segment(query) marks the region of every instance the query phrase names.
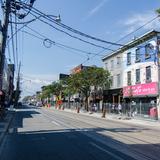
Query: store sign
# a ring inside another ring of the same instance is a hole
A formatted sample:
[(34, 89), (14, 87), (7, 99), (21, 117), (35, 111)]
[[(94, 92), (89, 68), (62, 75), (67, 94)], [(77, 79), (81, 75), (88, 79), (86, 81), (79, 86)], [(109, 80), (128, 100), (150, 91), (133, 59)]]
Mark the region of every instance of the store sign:
[(132, 86), (127, 86), (123, 88), (123, 97), (126, 97), (139, 96), (155, 95), (159, 94), (158, 93), (158, 86), (157, 82), (153, 82), (151, 83), (143, 84), (139, 84)]

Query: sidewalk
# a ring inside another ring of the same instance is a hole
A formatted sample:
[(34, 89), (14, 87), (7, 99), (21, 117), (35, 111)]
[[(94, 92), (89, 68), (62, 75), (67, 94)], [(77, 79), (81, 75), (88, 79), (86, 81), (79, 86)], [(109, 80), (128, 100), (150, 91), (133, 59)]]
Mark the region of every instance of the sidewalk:
[[(92, 112), (93, 113), (89, 112), (88, 112), (84, 110), (80, 110), (80, 111), (81, 112), (77, 113), (77, 110), (69, 109), (65, 108), (65, 109), (61, 111), (71, 112), (77, 114), (80, 114), (93, 117), (100, 118), (106, 120), (110, 120), (123, 123), (131, 124), (135, 125), (139, 125), (149, 127), (155, 127), (155, 129), (159, 129), (160, 131), (160, 121), (153, 120), (153, 121), (151, 120), (131, 118), (124, 116), (123, 116), (116, 114), (107, 114), (107, 112), (105, 118), (102, 118), (102, 113)], [(53, 109), (56, 109), (52, 107), (50, 107)]]
[(12, 120), (14, 116), (14, 111), (11, 111), (7, 110), (6, 113), (6, 118), (5, 116), (4, 120), (0, 120), (0, 145), (1, 145), (5, 135), (8, 130), (9, 126), (10, 125)]

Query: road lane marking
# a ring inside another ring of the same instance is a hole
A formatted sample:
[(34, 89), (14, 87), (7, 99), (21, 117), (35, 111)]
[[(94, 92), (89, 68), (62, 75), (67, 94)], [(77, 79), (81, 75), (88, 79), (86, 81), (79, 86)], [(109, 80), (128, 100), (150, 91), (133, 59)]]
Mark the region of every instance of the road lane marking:
[(51, 121), (51, 123), (56, 124), (54, 125), (60, 126), (60, 124), (54, 121)]
[(124, 159), (114, 154), (107, 150), (96, 144), (92, 142), (90, 142), (91, 145), (106, 153), (115, 158), (118, 160), (124, 160)]

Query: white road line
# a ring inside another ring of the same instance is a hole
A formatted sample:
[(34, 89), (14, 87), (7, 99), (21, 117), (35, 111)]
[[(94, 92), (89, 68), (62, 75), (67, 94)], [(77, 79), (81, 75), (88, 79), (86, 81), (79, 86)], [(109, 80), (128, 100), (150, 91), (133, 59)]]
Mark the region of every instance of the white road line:
[(108, 151), (105, 149), (92, 142), (90, 142), (91, 145), (106, 153), (115, 158), (118, 160), (124, 160), (124, 159), (114, 154), (109, 151)]
[(54, 125), (60, 126), (60, 124), (54, 121), (51, 121), (51, 123), (56, 124)]

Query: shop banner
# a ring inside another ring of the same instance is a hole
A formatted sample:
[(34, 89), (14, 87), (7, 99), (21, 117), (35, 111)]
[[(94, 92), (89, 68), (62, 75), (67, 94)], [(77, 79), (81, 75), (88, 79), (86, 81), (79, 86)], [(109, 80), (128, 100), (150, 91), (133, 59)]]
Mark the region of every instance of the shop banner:
[(151, 95), (157, 95), (158, 93), (158, 86), (157, 82), (153, 82), (151, 83), (143, 84), (139, 84), (132, 86), (127, 86), (123, 88), (123, 97), (127, 97), (138, 96), (142, 96), (146, 95), (144, 96)]

